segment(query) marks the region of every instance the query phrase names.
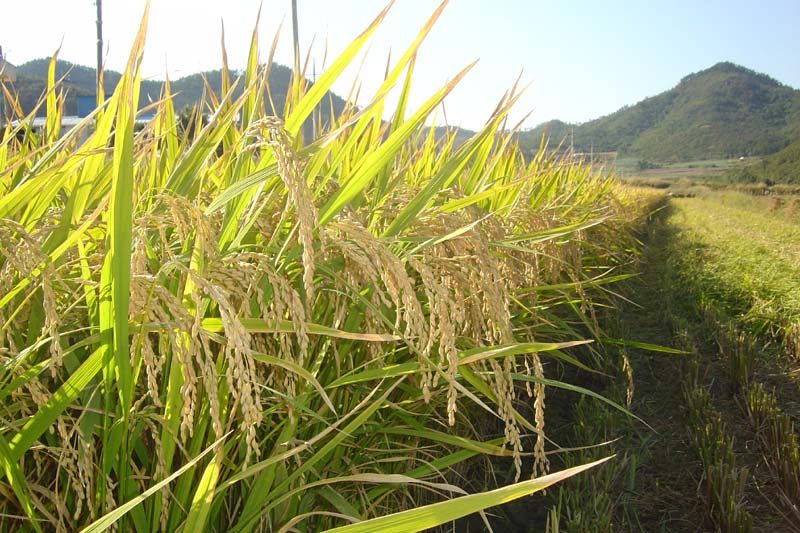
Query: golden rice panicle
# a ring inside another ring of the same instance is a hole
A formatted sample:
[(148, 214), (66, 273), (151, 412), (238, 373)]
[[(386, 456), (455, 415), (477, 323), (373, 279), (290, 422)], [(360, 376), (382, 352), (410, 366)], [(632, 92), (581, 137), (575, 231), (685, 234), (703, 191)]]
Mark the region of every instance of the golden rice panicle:
[[(146, 237), (144, 228), (140, 225), (137, 229), (133, 245), (133, 252), (131, 258), (131, 276), (129, 308), (130, 318), (134, 324), (140, 316), (144, 314), (145, 321), (150, 320), (154, 313), (145, 311), (152, 301), (151, 288), (154, 280), (148, 273), (145, 241)], [(139, 353), (144, 364), (147, 383), (147, 390), (155, 406), (161, 407), (158, 379), (161, 369), (162, 361), (153, 348), (150, 336), (143, 328), (138, 328), (132, 333), (131, 352), (131, 361), (136, 362), (135, 353)]]
[[(375, 238), (357, 228), (363, 228), (361, 222), (356, 220), (356, 213), (350, 212), (330, 224), (326, 228), (327, 236), (330, 243), (324, 253), (327, 260), (335, 257), (343, 259), (343, 267), (334, 280), (334, 289), (331, 294), (336, 295), (330, 303), (333, 310), (333, 324), (339, 326), (346, 320), (348, 310), (353, 303), (363, 307), (363, 315), (362, 327), (367, 330), (384, 329), (386, 325), (382, 308), (393, 309), (400, 315), (401, 310), (397, 308), (383, 282), (386, 274), (380, 258), (384, 255), (377, 251), (381, 245), (375, 242)], [(383, 351), (381, 347), (374, 343), (365, 346), (367, 361), (380, 361)], [(361, 306), (356, 295), (364, 288), (369, 288), (369, 305)]]
[[(13, 287), (17, 280), (32, 276), (36, 270), (40, 270), (38, 276), (42, 292), (42, 304), (44, 312), (44, 323), (42, 329), (42, 334), (50, 337), (49, 352), (51, 356), (50, 367), (51, 376), (55, 377), (62, 363), (63, 351), (61, 346), (59, 329), (61, 321), (57, 306), (57, 297), (53, 283), (58, 280), (57, 273), (48, 256), (42, 252), (36, 238), (26, 232), (23, 226), (11, 220), (0, 220), (0, 255), (2, 259), (0, 266), (0, 294), (4, 294)], [(0, 331), (0, 346), (8, 346), (10, 350), (17, 351), (13, 338), (3, 327)], [(3, 312), (0, 308), (0, 323), (5, 323)], [(39, 233), (44, 237), (48, 234), (44, 231)]]
[[(428, 352), (438, 340), (439, 365), (445, 369), (450, 389), (448, 393), (448, 418), (452, 426), (456, 409), (454, 389), (458, 363), (456, 339), (467, 332), (470, 324), (476, 321), (474, 310), (469, 301), (469, 296), (472, 291), (464, 274), (464, 266), (472, 259), (464, 245), (464, 239), (459, 237), (445, 242), (436, 244), (423, 250), (421, 260), (413, 262), (412, 266), (419, 274), (424, 286), (430, 309)], [(436, 216), (433, 220), (421, 220), (419, 225), (421, 236), (426, 239), (431, 232), (437, 235), (445, 234), (460, 227), (463, 220), (455, 215)], [(436, 386), (439, 374), (434, 374), (432, 385)]]
[(506, 294), (506, 283), (498, 269), (498, 261), (491, 252), (482, 231), (485, 220), (478, 224), (470, 227), (479, 217), (479, 213), (471, 213), (471, 217), (452, 214), (438, 217), (437, 233), (445, 234), (469, 228), (456, 237), (449, 239), (434, 246), (432, 252), (435, 257), (440, 259), (436, 262), (440, 267), (440, 274), (447, 286), (464, 309), (464, 330), (459, 332), (469, 336), (478, 343), (487, 344), (505, 342), (510, 342), (513, 338), (511, 330), (509, 309)]
[[(419, 274), (429, 306), (427, 340), (419, 358), (420, 368), (428, 370), (422, 374), (422, 392), (426, 402), (431, 400), (431, 388), (436, 387), (439, 375), (435, 370), (430, 367), (429, 361), (444, 369), (449, 388), (447, 409), (449, 425), (453, 425), (455, 421), (456, 406), (455, 379), (457, 367), (456, 337), (463, 328), (464, 318), (463, 307), (457, 304), (448, 287), (444, 284), (436, 265), (436, 258), (431, 255), (423, 255), (423, 261), (409, 256), (408, 261), (410, 266)], [(433, 360), (432, 356), (438, 340), (439, 361)]]
[[(429, 363), (432, 347), (438, 331), (437, 327), (440, 319), (442, 303), (439, 299), (447, 301), (450, 297), (449, 293), (436, 281), (433, 270), (423, 262), (418, 260), (412, 256), (408, 256), (409, 265), (420, 277), (425, 295), (429, 306), (427, 339), (418, 357), (418, 363), (423, 371), (421, 375), (421, 389), (424, 401), (428, 404), (431, 400), (431, 388), (433, 384), (434, 372)], [(448, 402), (448, 414), (451, 406)]]
[[(524, 372), (526, 376), (532, 376), (531, 357), (524, 357), (523, 360), (524, 368)], [(534, 394), (531, 382), (527, 381), (525, 383), (525, 387), (528, 398), (533, 398)]]
[[(504, 233), (501, 223), (493, 216), (454, 238), (438, 244), (426, 251), (424, 263), (435, 268), (435, 284), (425, 273), (426, 267), (411, 263), (420, 273), (430, 304), (431, 321), (437, 325), (431, 329), (439, 342), (439, 352), (447, 362), (446, 376), (454, 381), (458, 362), (455, 338), (459, 335), (466, 335), (479, 345), (515, 343), (511, 320), (511, 310), (508, 295), (511, 288), (507, 268), (490, 247), (486, 232), (492, 239)], [(505, 423), (505, 440), (512, 448), (517, 480), (521, 474), (523, 449), (519, 426), (514, 414), (515, 384), (511, 374), (516, 371), (516, 358), (507, 356), (500, 361), (491, 360), (486, 369), (493, 378), (489, 383), (497, 398), (498, 413)], [(545, 453), (544, 411), (545, 388), (542, 383), (527, 386), (528, 393), (534, 398), (536, 440), (534, 446), (534, 469), (538, 472), (546, 472), (548, 463)], [(436, 220), (443, 226), (436, 229), (441, 235), (468, 226), (471, 220), (449, 214)], [(528, 371), (539, 378), (545, 377), (539, 355), (533, 352), (524, 360)], [(447, 405), (449, 423), (454, 423), (456, 393), (451, 380)], [(462, 302), (443, 308), (439, 303), (445, 301)], [(525, 272), (538, 276), (538, 270), (528, 268)], [(527, 286), (528, 280), (520, 279), (519, 283)], [(447, 328), (448, 324), (458, 324), (455, 328)]]
[[(509, 288), (514, 289), (525, 288), (542, 284), (540, 261), (544, 243), (526, 244), (524, 248), (508, 249), (503, 252), (506, 259), (501, 261), (499, 268)], [(496, 218), (490, 219), (501, 224), (500, 235), (491, 238), (501, 240), (507, 235), (534, 233), (545, 230), (550, 227), (544, 213), (532, 214), (523, 209), (513, 210), (511, 215), (503, 219)], [(532, 293), (530, 297), (535, 301), (536, 293)]]
[(626, 387), (626, 407), (630, 408), (631, 406), (634, 394), (634, 381), (633, 368), (631, 364), (626, 351), (622, 348), (621, 352), (622, 362), (622, 370), (625, 376), (627, 384)]
[(60, 340), (60, 334), (59, 329), (61, 322), (57, 308), (57, 297), (53, 285), (53, 280), (57, 279), (57, 274), (52, 264), (48, 262), (43, 269), (42, 281), (43, 307), (45, 314), (45, 318), (43, 330), (47, 331), (50, 337), (49, 350), (51, 357), (51, 361), (50, 368), (52, 377), (55, 377), (59, 368), (62, 366), (63, 350)]
[[(295, 361), (301, 366), (305, 365), (308, 356), (310, 341), (305, 308), (300, 296), (288, 280), (270, 269), (268, 263), (270, 259), (264, 256), (264, 260), (260, 265), (267, 277), (272, 289), (273, 296), (270, 307), (271, 313), (267, 312), (266, 316), (273, 320), (278, 321), (287, 315), (292, 322), (293, 330), (292, 334), (285, 333), (279, 334), (283, 354), (292, 355), (291, 342), (292, 337), (296, 338), (299, 348)], [(265, 305), (262, 301), (260, 306), (263, 312)]]
[(22, 404), (24, 414), (32, 414), (34, 411), (34, 407), (39, 408), (45, 405), (50, 398), (49, 392), (41, 380), (33, 378), (25, 383), (24, 388), (33, 402), (33, 405), (28, 405), (28, 401)]
[[(248, 304), (254, 300), (260, 313), (260, 319), (277, 325), (288, 318), (292, 323), (293, 334), (278, 332), (269, 336), (278, 339), (278, 355), (304, 366), (308, 353), (309, 337), (305, 308), (299, 295), (288, 280), (273, 270), (271, 260), (267, 255), (248, 252), (228, 253), (221, 261), (221, 266), (214, 264), (210, 265), (206, 272), (206, 277), (226, 289), (231, 296), (231, 301), (241, 314), (249, 314)], [(295, 396), (295, 374), (278, 368), (272, 370), (272, 375), (282, 375), (284, 391), (288, 396)], [(269, 301), (265, 299), (264, 291), (260, 285), (263, 279), (268, 283)], [(258, 342), (263, 342), (266, 338), (258, 339), (250, 335), (251, 348)], [(297, 349), (294, 348), (294, 337), (297, 341)], [(253, 384), (258, 381), (254, 378)]]
[(276, 117), (266, 117), (253, 125), (265, 129), (266, 135), (263, 141), (272, 148), (279, 170), (279, 175), (288, 190), (288, 205), (294, 206), (298, 227), (298, 240), (303, 249), (302, 261), (304, 270), (303, 279), (307, 308), (311, 307), (314, 297), (314, 278), (315, 266), (314, 231), (317, 226), (317, 214), (316, 207), (313, 202), (312, 195), (302, 171), (302, 161), (293, 148), (293, 140), (280, 119)]
[[(201, 327), (203, 302), (203, 292), (197, 287), (204, 282), (205, 265), (220, 261), (216, 241), (216, 232), (212, 223), (194, 203), (185, 198), (159, 194), (157, 198), (159, 207), (156, 212), (147, 214), (141, 222), (158, 235), (162, 269), (170, 269), (183, 275), (182, 279), (190, 288), (184, 302), (157, 283), (157, 277), (149, 275), (142, 276), (149, 281), (143, 292), (152, 301), (147, 306), (149, 320), (174, 325), (161, 334), (165, 341), (163, 353), (172, 353), (181, 365), (183, 381), (181, 388), (182, 399), (180, 437), (184, 440), (193, 433), (195, 411), (199, 396), (198, 386), (202, 378), (204, 396), (208, 403), (212, 428), (216, 437), (222, 436), (221, 408), (217, 392), (217, 373), (215, 363), (215, 353), (212, 349), (207, 332)], [(188, 268), (175, 254), (174, 250), (182, 248), (187, 241), (194, 243), (198, 262), (195, 266), (199, 271)], [(162, 366), (165, 358), (162, 354), (156, 364)], [(164, 228), (175, 228), (170, 235)]]
[[(83, 497), (86, 502), (90, 517), (96, 519), (96, 507), (94, 504), (94, 493), (88, 488), (94, 486), (96, 457), (95, 448), (91, 440), (82, 437), (79, 432), (79, 460), (78, 464), (80, 485), (83, 492)], [(81, 510), (77, 508), (72, 520), (77, 520)]]
[[(141, 421), (149, 434), (153, 444), (152, 448), (155, 450), (155, 462), (150, 481), (157, 482), (162, 480), (168, 476), (161, 439), (161, 433), (162, 427), (157, 418), (146, 416), (142, 416)], [(171, 492), (168, 485), (161, 488), (159, 492), (162, 498), (162, 502), (161, 513), (159, 519), (160, 530), (165, 531), (167, 527), (168, 512), (170, 507), (169, 503), (171, 496)]]
[[(77, 520), (82, 512), (84, 503), (88, 501), (90, 497), (89, 473), (85, 473), (86, 461), (81, 458), (85, 456), (85, 448), (81, 446), (82, 439), (77, 431), (73, 436), (77, 443), (77, 448), (73, 443), (73, 438), (69, 435), (65, 422), (59, 421), (59, 432), (62, 444), (61, 455), (58, 462), (58, 467), (67, 474), (75, 502), (75, 510), (72, 516), (72, 520)], [(70, 421), (70, 426), (74, 427), (74, 421)]]
[(490, 358), (489, 367), (494, 380), (491, 384), (497, 399), (498, 414), (505, 424), (504, 431), (505, 442), (512, 446), (512, 455), (515, 468), (515, 481), (518, 481), (522, 470), (522, 453), (523, 449), (519, 429), (515, 417), (513, 404), (514, 398), (514, 383), (512, 378), (496, 360)]
[[(549, 467), (549, 461), (546, 455), (545, 448), (545, 418), (544, 414), (545, 404), (545, 385), (538, 380), (534, 385), (534, 424), (536, 435), (536, 440), (534, 444), (534, 461), (532, 474), (532, 478), (536, 478), (540, 474), (546, 474)], [(534, 372), (534, 376), (540, 379), (544, 379), (544, 370), (539, 357), (538, 353), (532, 353), (531, 358)]]
[[(515, 287), (527, 287), (556, 282), (567, 264), (564, 260), (565, 249), (563, 244), (558, 242), (554, 239), (547, 239), (540, 242), (525, 244), (527, 251), (518, 250), (505, 252), (514, 263), (523, 268), (524, 276), (516, 278), (510, 276), (506, 279)], [(514, 210), (503, 220), (510, 234), (531, 234), (546, 231), (575, 221), (570, 219), (565, 219), (552, 207), (538, 207), (534, 213), (531, 209), (523, 208)], [(524, 206), (530, 202), (531, 191), (526, 191), (519, 203)]]
[(402, 259), (395, 254), (390, 248), (366, 229), (361, 222), (353, 217), (341, 217), (331, 225), (329, 230), (332, 242), (339, 245), (342, 253), (350, 263), (349, 275), (361, 272), (368, 278), (360, 280), (371, 282), (377, 303), (393, 307), (395, 311), (395, 328), (401, 331), (404, 337), (413, 343), (417, 350), (423, 350), (428, 337), (424, 312), (415, 290), (415, 281), (408, 273)]
[[(528, 287), (555, 281), (561, 270), (561, 255), (565, 252), (554, 244), (553, 239), (531, 246), (527, 253), (517, 251), (518, 255), (510, 255), (510, 259), (527, 266), (523, 269), (525, 275), (517, 278), (515, 287)], [(532, 384), (526, 381), (525, 385), (528, 396), (533, 398), (535, 439), (533, 451), (534, 462), (532, 472), (532, 478), (548, 472), (549, 464), (545, 450), (546, 437), (545, 430), (545, 408), (546, 388), (544, 384), (538, 381)], [(557, 220), (553, 213), (540, 213), (532, 214), (528, 209), (519, 209), (519, 219), (507, 222), (516, 225), (522, 233), (537, 233), (561, 225), (561, 221)], [(544, 370), (539, 354), (534, 352), (523, 359), (526, 374), (540, 379), (544, 379)], [(530, 329), (526, 335), (530, 342), (536, 342)], [(515, 364), (507, 359), (505, 363), (507, 369)], [(505, 277), (511, 281), (515, 278)]]
[(246, 450), (244, 465), (248, 464), (251, 455), (259, 456), (260, 452), (256, 442), (256, 428), (262, 419), (262, 413), (256, 367), (251, 348), (252, 338), (239, 319), (239, 311), (231, 301), (235, 298), (247, 297), (245, 293), (233, 282), (226, 270), (216, 270), (212, 267), (206, 270), (206, 277), (196, 277), (194, 280), (199, 289), (214, 302), (218, 307), (225, 336), (223, 351), (227, 365), (226, 378), (233, 405), (238, 405), (243, 418), (242, 427), (245, 434)]
[[(153, 348), (151, 335), (142, 328), (138, 328), (132, 332), (132, 357), (140, 355), (144, 364), (147, 381), (147, 393), (157, 407), (161, 405), (159, 394), (159, 377), (162, 373), (166, 353), (172, 353), (181, 365), (183, 378), (181, 393), (183, 399), (180, 435), (183, 440), (192, 435), (195, 407), (198, 399), (196, 361), (200, 360), (198, 341), (193, 337), (184, 333), (192, 331), (193, 320), (176, 296), (159, 283), (157, 277), (150, 275), (138, 274), (131, 277), (130, 308), (132, 318), (141, 324), (150, 322), (165, 326), (157, 335), (158, 354)], [(215, 394), (212, 390), (208, 394)]]
[[(70, 524), (79, 517), (82, 511), (84, 503), (90, 498), (90, 484), (92, 472), (91, 464), (88, 471), (83, 470), (86, 463), (82, 458), (81, 442), (83, 438), (75, 420), (65, 414), (56, 418), (55, 424), (50, 426), (49, 431), (57, 435), (58, 445), (44, 447), (45, 453), (37, 458), (36, 464), (40, 475), (47, 470), (57, 469), (64, 475), (73, 496), (74, 507), (72, 515), (63, 503), (56, 502), (56, 510), (59, 516), (59, 521), (63, 524)], [(61, 530), (67, 531), (66, 526), (60, 525)]]
[[(208, 334), (202, 327), (200, 313), (195, 313), (187, 343), (191, 348), (189, 354), (195, 354), (194, 358), (190, 355), (189, 360), (195, 359), (200, 367), (200, 374), (203, 382), (204, 392), (208, 402), (210, 416), (215, 438), (221, 438), (223, 433), (221, 417), (221, 407), (218, 395), (218, 375)], [(202, 307), (202, 297), (200, 291), (192, 290), (190, 297), (196, 310)]]
[(476, 259), (476, 263), (470, 273), (471, 282), (482, 289), (480, 293), (482, 297), (481, 309), (485, 317), (484, 323), (486, 328), (484, 334), (489, 341), (499, 344), (510, 343), (514, 341), (508, 297), (509, 289), (505, 276), (501, 274), (499, 261), (491, 251), (488, 243), (481, 230), (482, 226), (478, 226), (470, 232), (469, 244)]
[[(507, 295), (507, 286), (499, 268), (499, 261), (491, 251), (483, 232), (485, 220), (454, 238), (438, 244), (431, 250), (435, 256), (430, 258), (429, 262), (439, 267), (439, 275), (459, 305), (449, 308), (450, 322), (460, 324), (449, 342), (443, 344), (447, 358), (447, 375), (451, 382), (448, 397), (448, 411), (451, 424), (454, 419), (455, 405), (455, 379), (458, 366), (458, 351), (455, 344), (455, 335), (465, 335), (477, 345), (485, 345), (509, 343), (514, 341)], [(510, 407), (513, 401), (514, 390), (510, 375), (512, 359), (504, 361), (505, 377), (500, 381), (494, 380), (501, 417), (507, 422), (506, 435), (516, 454), (521, 454), (521, 443), (517, 426)], [(439, 219), (443, 225), (438, 231), (446, 234), (470, 225), (473, 221), (462, 216), (450, 215)], [(470, 213), (476, 220), (479, 213)], [(521, 462), (521, 455), (516, 458)]]
[[(106, 476), (105, 505), (105, 511), (109, 512), (117, 508), (117, 504), (114, 498), (114, 492), (118, 484), (114, 482), (114, 481), (110, 476)], [(116, 522), (111, 524), (108, 530), (112, 532), (118, 531), (118, 526)]]
[[(215, 228), (197, 204), (184, 197), (168, 195), (161, 195), (157, 198), (168, 208), (168, 219), (172, 221), (172, 226), (166, 227), (174, 227), (178, 238), (173, 240), (179, 245), (188, 241), (193, 240), (203, 256), (210, 259), (216, 258), (219, 254), (217, 248), (217, 238)], [(160, 225), (159, 230), (164, 230)]]

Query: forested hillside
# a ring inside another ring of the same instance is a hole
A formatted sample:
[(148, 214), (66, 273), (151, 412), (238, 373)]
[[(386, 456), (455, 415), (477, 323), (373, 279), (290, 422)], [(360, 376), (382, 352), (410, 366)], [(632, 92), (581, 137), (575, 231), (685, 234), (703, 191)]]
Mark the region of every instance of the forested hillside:
[[(96, 73), (95, 69), (59, 60), (56, 67), (56, 78), (60, 79), (66, 76), (63, 86), (66, 90), (65, 107), (65, 115), (72, 115), (76, 113), (76, 96), (95, 94)], [(205, 88), (204, 77), (213, 92), (219, 96), (221, 92), (221, 69), (189, 75), (170, 82), (174, 106), (177, 111), (201, 101)], [(18, 67), (18, 81), (13, 85), (18, 94), (20, 103), (24, 112), (29, 113), (45, 90), (49, 60), (43, 58), (24, 63)], [(278, 64), (272, 64), (269, 74), (269, 89), (276, 108), (280, 113), (283, 108), (291, 77), (291, 68)], [(143, 80), (139, 100), (139, 108), (143, 108), (152, 102), (157, 101), (162, 92), (163, 81)], [(330, 107), (336, 113), (340, 113), (344, 106), (344, 100), (330, 91), (320, 106), (320, 115), (325, 123), (330, 120)], [(120, 73), (107, 69), (104, 73), (104, 86), (106, 94), (110, 94), (119, 82)], [(234, 97), (241, 95), (243, 85), (241, 82), (234, 91)], [(236, 79), (238, 72), (230, 72), (231, 79)], [(46, 113), (43, 106), (37, 114), (42, 116)]]
[(800, 91), (784, 85), (770, 77), (731, 63), (723, 62), (703, 71), (686, 76), (674, 88), (600, 118), (581, 124), (572, 125), (559, 121), (547, 122), (521, 134), (520, 139), (524, 147), (536, 147), (544, 133), (557, 143), (564, 139), (579, 151), (616, 151), (626, 156), (659, 161), (682, 161), (770, 154), (778, 151), (800, 137)]
[(733, 181), (749, 183), (759, 182), (793, 184), (800, 184), (800, 139), (776, 153), (764, 158), (760, 162), (756, 162), (741, 168), (731, 171), (730, 176)]

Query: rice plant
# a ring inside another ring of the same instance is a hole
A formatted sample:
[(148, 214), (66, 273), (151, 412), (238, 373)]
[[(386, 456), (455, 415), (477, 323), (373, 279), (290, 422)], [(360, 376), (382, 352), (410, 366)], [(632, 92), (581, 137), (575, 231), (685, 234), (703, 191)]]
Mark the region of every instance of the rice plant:
[(695, 450), (700, 460), (703, 472), (702, 485), (702, 494), (705, 506), (705, 526), (722, 531), (748, 532), (752, 530), (752, 517), (746, 508), (744, 495), (749, 473), (747, 467), (737, 467), (732, 438), (727, 433), (719, 413), (713, 408), (709, 394), (706, 390), (696, 384), (685, 384), (684, 396), (688, 409), (690, 428)]
[(763, 344), (777, 343), (788, 360), (797, 359), (798, 337), (797, 333), (800, 314), (800, 286), (797, 281), (799, 251), (796, 245), (800, 236), (795, 224), (737, 205), (741, 200), (735, 195), (710, 195), (704, 198), (676, 200), (671, 203), (675, 211), (672, 222), (682, 243), (671, 260), (681, 272), (681, 276), (689, 288), (724, 320), (733, 319), (750, 337), (762, 339)]
[[(372, 100), (361, 108), (350, 106), (310, 140), (301, 134), (305, 122), (381, 22), (388, 7), (335, 59), (313, 85), (297, 71), (283, 110), (274, 110), (267, 80), (269, 63), (260, 63), (255, 27), (244, 77), (230, 80), (223, 48), (223, 94), (208, 93), (190, 128), (180, 128), (167, 81), (145, 129), (134, 129), (147, 15), (138, 33), (126, 69), (112, 97), (74, 129), (60, 133), (61, 90), (53, 75), (42, 101), (49, 118), (41, 135), (31, 129), (32, 114), (7, 127), (0, 148), (0, 449), (3, 467), (0, 531), (22, 530), (261, 531), (319, 530), (352, 524), (350, 531), (423, 529), (528, 494), (598, 463), (546, 475), (545, 387), (565, 385), (544, 376), (551, 361), (587, 368), (568, 348), (586, 342), (569, 323), (591, 324), (593, 307), (605, 298), (600, 280), (630, 258), (625, 226), (644, 204), (602, 175), (547, 155), (545, 146), (529, 161), (522, 156), (505, 121), (520, 93), (516, 86), (504, 95), (482, 129), (459, 147), (452, 133), (439, 137), (425, 123), (469, 70), (469, 65), (416, 110), (406, 109), (417, 50), (444, 7), (443, 3), (388, 72)], [(458, 473), (476, 457), (501, 457), (521, 482), (481, 494), (467, 495)], [(502, 437), (487, 439), (476, 429), (475, 416), (500, 421)], [(402, 93), (396, 110), (386, 110), (386, 92), (398, 84)], [(245, 87), (234, 99), (234, 85)]]
[(777, 503), (786, 521), (794, 527), (800, 526), (800, 507), (797, 502), (800, 497), (800, 449), (794, 424), (790, 416), (782, 411), (774, 395), (766, 391), (760, 382), (747, 389), (744, 405), (744, 410), (756, 435), (756, 439), (764, 455), (766, 465), (775, 478), (779, 496)]

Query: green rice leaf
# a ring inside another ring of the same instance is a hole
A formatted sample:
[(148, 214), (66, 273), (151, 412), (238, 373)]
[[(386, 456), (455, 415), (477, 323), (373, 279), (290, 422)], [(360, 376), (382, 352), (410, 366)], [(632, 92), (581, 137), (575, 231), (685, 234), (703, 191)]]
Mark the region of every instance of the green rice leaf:
[[(369, 342), (391, 342), (400, 341), (400, 337), (390, 334), (368, 333), (360, 333), (350, 332), (313, 323), (306, 322), (305, 326), (310, 334), (314, 335), (334, 337), (336, 338)], [(241, 318), (240, 321), (247, 331), (253, 333), (293, 333), (297, 331), (294, 322), (286, 320), (276, 321), (254, 318)], [(201, 326), (206, 330), (211, 332), (220, 333), (225, 331), (220, 318), (204, 318)], [(156, 324), (147, 326), (153, 330), (161, 329)]]
[(196, 488), (195, 493), (186, 520), (183, 525), (184, 531), (205, 531), (208, 518), (214, 493), (220, 474), (220, 468), (216, 458), (212, 458), (204, 471)]
[(229, 436), (231, 432), (228, 433), (213, 443), (198, 455), (163, 480), (148, 489), (139, 495), (133, 498), (102, 517), (80, 531), (80, 533), (100, 533), (107, 530), (109, 527), (138, 505), (189, 470), (193, 468), (201, 459), (210, 453)]
[(46, 108), (47, 113), (46, 117), (45, 138), (46, 143), (50, 144), (54, 142), (58, 139), (61, 126), (61, 115), (57, 100), (55, 74), (58, 51), (50, 58), (48, 67), (47, 80), (47, 85)]
[(2, 471), (5, 475), (16, 497), (22, 508), (30, 520), (30, 524), (36, 531), (41, 532), (42, 530), (37, 521), (26, 487), (26, 479), (13, 456), (8, 444), (4, 438), (0, 435), (0, 463), (2, 463)]
[(287, 119), (285, 126), (292, 136), (296, 136), (299, 132), (302, 125), (322, 99), (334, 83), (375, 31), (388, 12), (393, 2), (392, 0), (363, 32), (349, 43), (337, 58), (322, 74), (305, 95), (297, 104)]
[(393, 365), (376, 369), (372, 369), (357, 373), (341, 377), (328, 385), (329, 389), (362, 382), (397, 377), (403, 375), (416, 373), (420, 372), (420, 367), (417, 361)]
[(9, 444), (13, 458), (17, 461), (49, 427), (55, 420), (84, 389), (101, 369), (102, 361), (102, 349), (97, 349), (69, 377), (50, 398), (28, 421), (23, 427), (11, 440)]
[(442, 100), (461, 80), (476, 63), (472, 63), (458, 74), (457, 76), (431, 97), (416, 111), (414, 115), (386, 139), (379, 147), (368, 153), (350, 178), (341, 187), (322, 209), (319, 216), (319, 222), (324, 225), (328, 222), (351, 201), (366, 188), (369, 183), (375, 178), (377, 172), (393, 158), (412, 134), (424, 121), (432, 111)]
[(464, 496), (369, 520), (328, 530), (331, 533), (371, 533), (379, 531), (383, 533), (410, 533), (432, 528), (485, 509), (506, 503), (542, 490), (554, 484), (605, 462), (611, 457), (568, 469), (531, 480), (521, 482), (491, 491)]
[(652, 344), (629, 340), (619, 339), (603, 338), (600, 342), (604, 344), (610, 344), (640, 349), (653, 352), (676, 354), (688, 354), (689, 352), (673, 348)]
[(515, 373), (511, 375), (514, 380), (525, 381), (539, 383), (549, 386), (566, 390), (589, 396), (607, 404), (628, 416), (640, 421), (646, 426), (651, 429), (653, 428), (643, 420), (622, 406), (606, 397), (588, 389), (578, 386), (555, 380), (522, 374)]
[(254, 360), (260, 361), (265, 363), (283, 368), (296, 374), (314, 387), (319, 394), (321, 398), (335, 416), (336, 410), (332, 402), (323, 388), (312, 374), (304, 368), (287, 359), (276, 357), (261, 353), (253, 353)]

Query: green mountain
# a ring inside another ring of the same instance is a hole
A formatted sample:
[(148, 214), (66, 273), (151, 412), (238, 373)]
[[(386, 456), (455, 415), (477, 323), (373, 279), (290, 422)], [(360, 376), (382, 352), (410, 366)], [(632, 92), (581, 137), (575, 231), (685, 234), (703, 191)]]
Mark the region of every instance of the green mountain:
[(557, 120), (545, 123), (520, 134), (520, 142), (525, 148), (537, 146), (543, 134), (549, 135), (552, 144), (565, 139), (566, 145), (572, 143), (577, 151), (615, 151), (624, 156), (667, 162), (770, 154), (778, 151), (800, 137), (800, 91), (784, 85), (770, 77), (728, 62), (723, 62), (703, 71), (686, 76), (674, 88), (603, 117), (581, 124), (570, 125)]
[[(56, 80), (66, 76), (63, 86), (65, 90), (65, 115), (76, 115), (76, 96), (96, 94), (96, 73), (95, 69), (59, 60), (56, 65)], [(38, 100), (45, 91), (49, 59), (37, 59), (17, 66), (17, 80), (14, 85), (21, 107), (26, 114), (33, 110)], [(170, 82), (174, 108), (178, 111), (201, 101), (205, 87), (203, 76), (207, 81), (209, 87), (219, 96), (221, 92), (221, 69), (190, 75)], [(280, 112), (283, 108), (291, 77), (291, 68), (273, 63), (271, 67), (268, 80), (269, 88), (276, 109)], [(151, 102), (157, 101), (162, 92), (163, 81), (143, 80), (141, 84), (139, 105), (140, 109), (145, 107)], [(320, 115), (323, 122), (329, 122), (331, 107), (336, 115), (344, 109), (345, 101), (330, 91), (320, 106)], [(114, 90), (121, 76), (118, 72), (108, 70), (104, 72), (104, 89), (107, 95)], [(233, 95), (237, 96), (241, 94), (243, 84), (239, 83)], [(36, 113), (43, 117), (45, 110), (43, 106)], [(237, 73), (231, 71), (230, 75), (232, 80), (236, 78)]]
[(732, 181), (750, 183), (763, 182), (767, 183), (800, 184), (800, 140), (797, 140), (778, 152), (763, 158), (759, 161), (731, 171), (728, 176)]

